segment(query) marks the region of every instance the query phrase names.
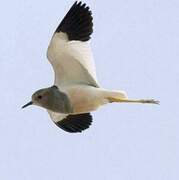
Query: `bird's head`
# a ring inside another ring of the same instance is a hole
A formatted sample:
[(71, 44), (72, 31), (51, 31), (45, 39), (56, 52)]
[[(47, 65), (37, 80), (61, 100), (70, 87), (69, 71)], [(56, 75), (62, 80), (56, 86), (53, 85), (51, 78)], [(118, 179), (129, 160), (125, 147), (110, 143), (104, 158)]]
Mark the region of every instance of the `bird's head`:
[(37, 91), (32, 95), (31, 100), (29, 103), (25, 104), (22, 108), (24, 108), (30, 105), (35, 105), (40, 106), (46, 108), (46, 104), (48, 104), (49, 96), (49, 88), (43, 88), (45, 89), (41, 89)]
[(72, 108), (68, 97), (65, 93), (59, 91), (58, 87), (56, 86), (52, 86), (52, 87), (41, 89), (37, 91), (32, 95), (31, 100), (29, 103), (25, 104), (22, 108), (24, 108), (30, 105), (36, 105), (52, 111), (62, 113), (67, 113), (72, 112)]

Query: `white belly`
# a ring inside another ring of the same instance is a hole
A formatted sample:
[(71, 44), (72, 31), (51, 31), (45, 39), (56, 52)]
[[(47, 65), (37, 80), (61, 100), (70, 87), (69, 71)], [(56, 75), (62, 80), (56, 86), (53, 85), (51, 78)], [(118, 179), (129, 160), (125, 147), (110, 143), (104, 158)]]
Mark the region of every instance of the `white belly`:
[(73, 86), (63, 87), (62, 91), (64, 91), (69, 97), (70, 101), (72, 105), (74, 114), (80, 113), (84, 113), (94, 111), (101, 105), (108, 103), (104, 96), (104, 90), (99, 88), (97, 88), (90, 86), (80, 85), (77, 85)]

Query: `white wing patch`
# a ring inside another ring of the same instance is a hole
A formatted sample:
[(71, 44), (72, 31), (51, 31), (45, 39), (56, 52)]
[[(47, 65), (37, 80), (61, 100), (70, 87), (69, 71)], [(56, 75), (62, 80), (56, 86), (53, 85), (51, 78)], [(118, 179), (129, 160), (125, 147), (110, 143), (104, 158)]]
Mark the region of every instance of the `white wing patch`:
[(61, 33), (55, 33), (52, 39), (48, 49), (47, 56), (49, 60), (52, 65), (55, 72), (55, 83), (57, 86), (66, 85), (76, 84), (80, 83), (85, 84), (96, 86), (98, 86), (96, 75), (94, 62), (93, 57), (89, 43), (90, 42), (74, 41), (68, 41), (68, 37), (65, 33), (59, 32)]
[(57, 123), (58, 122), (62, 120), (68, 116), (68, 114), (64, 114), (53, 112), (49, 110), (46, 111), (49, 113), (49, 114), (53, 122)]
[(93, 78), (97, 81), (95, 65), (91, 49), (89, 42), (90, 41), (85, 42), (77, 41), (71, 41), (67, 44), (69, 44), (69, 48), (70, 54), (76, 58), (74, 59), (77, 59), (88, 71)]

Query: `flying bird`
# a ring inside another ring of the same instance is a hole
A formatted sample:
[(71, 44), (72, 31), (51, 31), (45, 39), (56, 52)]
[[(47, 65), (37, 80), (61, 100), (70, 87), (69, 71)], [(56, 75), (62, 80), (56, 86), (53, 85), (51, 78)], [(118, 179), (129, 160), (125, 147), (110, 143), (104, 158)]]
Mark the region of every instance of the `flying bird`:
[(87, 5), (84, 3), (76, 1), (72, 6), (59, 25), (54, 33), (48, 48), (47, 57), (54, 70), (55, 78), (53, 86), (36, 91), (32, 96), (31, 101), (21, 108), (24, 108), (30, 105), (36, 105), (45, 108), (56, 125), (67, 132), (74, 133), (81, 132), (89, 127), (92, 122), (92, 116), (90, 112), (97, 110), (101, 106), (108, 103), (118, 102), (121, 103), (145, 103), (158, 104), (159, 102), (153, 99), (129, 99), (124, 91), (113, 91), (102, 88), (99, 84), (96, 75), (95, 66), (89, 40), (93, 31), (92, 13)]

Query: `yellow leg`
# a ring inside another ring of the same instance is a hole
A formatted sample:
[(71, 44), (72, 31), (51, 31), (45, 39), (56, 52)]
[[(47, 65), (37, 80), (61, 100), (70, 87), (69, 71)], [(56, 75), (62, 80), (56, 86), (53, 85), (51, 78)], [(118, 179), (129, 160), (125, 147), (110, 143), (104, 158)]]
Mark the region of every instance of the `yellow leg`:
[(140, 103), (155, 104), (159, 104), (160, 102), (156, 100), (152, 99), (137, 99), (139, 100), (132, 99), (124, 99), (112, 98), (110, 97), (108, 98), (109, 102), (113, 103), (111, 102), (119, 102), (124, 103), (122, 102), (127, 103)]

